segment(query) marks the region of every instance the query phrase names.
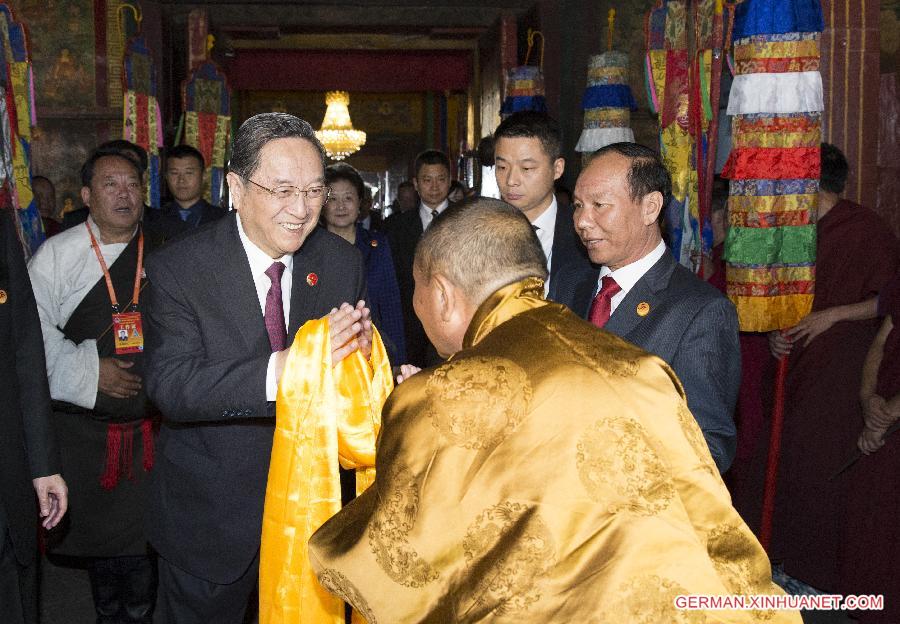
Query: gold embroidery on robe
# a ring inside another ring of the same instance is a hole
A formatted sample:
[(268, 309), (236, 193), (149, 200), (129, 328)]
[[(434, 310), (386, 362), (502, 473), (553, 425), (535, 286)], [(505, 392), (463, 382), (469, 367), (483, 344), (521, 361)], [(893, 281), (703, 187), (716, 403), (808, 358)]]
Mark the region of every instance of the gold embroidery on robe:
[[(479, 307), (464, 337), (463, 349), (441, 367), (423, 370), (400, 385), (385, 402), (376, 461), (378, 472), (373, 486), (322, 526), (309, 541), (309, 558), (314, 569), (353, 603), (381, 622), (508, 624), (526, 622), (583, 622), (613, 624), (761, 622), (760, 614), (749, 611), (678, 611), (673, 602), (677, 595), (729, 595), (735, 592), (782, 594), (771, 581), (769, 560), (733, 507), (719, 473), (706, 469), (712, 460), (686, 404), (680, 383), (665, 362), (612, 335), (589, 325), (562, 306), (544, 301), (542, 280), (527, 279), (500, 289)], [(775, 612), (771, 624), (802, 624), (798, 612)]]

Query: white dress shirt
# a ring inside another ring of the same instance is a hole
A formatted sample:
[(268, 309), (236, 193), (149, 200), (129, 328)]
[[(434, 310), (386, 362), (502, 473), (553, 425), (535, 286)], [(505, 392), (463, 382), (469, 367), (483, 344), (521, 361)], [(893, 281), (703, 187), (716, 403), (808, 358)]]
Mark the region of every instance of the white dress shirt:
[[(93, 409), (98, 391), (99, 375), (99, 358), (95, 339), (87, 339), (78, 344), (66, 338), (61, 330), (89, 292), (104, 275), (91, 244), (86, 227), (81, 223), (46, 240), (27, 264), (40, 318), (51, 397), (56, 400), (65, 401), (87, 409)], [(129, 243), (104, 244), (100, 239), (98, 227), (90, 215), (86, 222), (91, 227), (107, 266), (111, 266)]]
[(634, 286), (655, 264), (667, 250), (664, 240), (660, 242), (649, 254), (638, 260), (614, 271), (605, 266), (601, 267), (598, 279), (598, 283), (594, 293), (595, 297), (599, 291), (601, 281), (604, 276), (611, 275), (621, 289), (611, 300), (611, 315)]
[[(420, 201), (419, 210), (419, 214), (423, 227), (423, 232), (428, 229), (433, 219), (432, 210), (434, 210)], [(449, 205), (448, 199), (445, 199), (442, 203), (435, 208), (438, 214), (442, 213)]]
[[(264, 318), (267, 294), (272, 284), (270, 279), (265, 273), (274, 262), (279, 261), (286, 265), (281, 280), (282, 299), (286, 331), (290, 316), (293, 255), (287, 254), (277, 259), (273, 259), (248, 238), (242, 226), (240, 213), (237, 217), (238, 233), (249, 263), (260, 308), (261, 314)], [(266, 401), (274, 401), (277, 397), (277, 381), (275, 375), (275, 352), (269, 358), (266, 375)]]
[[(536, 233), (547, 260), (547, 270), (549, 275), (552, 264), (552, 253), (554, 238), (556, 220), (558, 208), (556, 197), (553, 195), (550, 205), (531, 223), (536, 229)], [(545, 298), (549, 290), (549, 278), (545, 281), (544, 290)]]

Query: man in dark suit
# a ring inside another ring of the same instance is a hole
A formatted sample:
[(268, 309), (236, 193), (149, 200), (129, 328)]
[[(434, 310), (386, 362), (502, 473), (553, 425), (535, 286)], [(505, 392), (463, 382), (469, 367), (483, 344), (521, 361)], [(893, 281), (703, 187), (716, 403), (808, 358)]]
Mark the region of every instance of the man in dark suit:
[(150, 541), (159, 553), (161, 607), (168, 623), (240, 623), (257, 579), (264, 498), (272, 444), (277, 383), (295, 333), (305, 321), (329, 315), (334, 363), (360, 347), (368, 356), (372, 329), (364, 303), (364, 271), (359, 254), (350, 244), (316, 225), (328, 192), (324, 182), (324, 151), (308, 123), (288, 114), (268, 113), (249, 118), (236, 133), (227, 179), (236, 213), (174, 240), (147, 261), (150, 296), (147, 389), (164, 416), (159, 439), (160, 452), (154, 473), (146, 524)]
[(417, 243), (434, 218), (449, 206), (448, 195), (451, 181), (450, 162), (446, 154), (437, 150), (425, 150), (417, 156), (414, 163), (415, 173), (413, 183), (420, 198), (418, 209), (405, 211), (392, 216), (386, 226), (398, 281), (403, 312), (408, 362), (422, 368), (440, 361), (413, 309), (412, 299), (414, 290), (413, 263)]
[(717, 290), (674, 261), (662, 240), (658, 217), (671, 192), (670, 176), (654, 151), (633, 143), (617, 143), (598, 150), (578, 178), (575, 191), (575, 226), (593, 262), (602, 268), (586, 279), (564, 279), (560, 284), (560, 300), (586, 319), (661, 357), (672, 366), (684, 386), (689, 408), (701, 428), (720, 472), (729, 468), (737, 445), (733, 413), (740, 384), (740, 354), (737, 317), (733, 305)]
[(149, 235), (158, 237), (158, 243), (163, 243), (181, 233), (219, 219), (228, 213), (225, 209), (211, 204), (203, 198), (203, 179), (205, 164), (202, 154), (196, 149), (188, 145), (180, 145), (167, 150), (165, 176), (169, 191), (174, 199), (163, 205), (159, 211), (147, 210), (145, 216), (145, 224)]
[(0, 377), (3, 381), (3, 397), (0, 401), (0, 544), (0, 622), (37, 624), (37, 561), (35, 491), (45, 529), (54, 527), (66, 512), (68, 499), (67, 487), (59, 472), (59, 455), (50, 420), (51, 408), (41, 327), (29, 277), (10, 210), (0, 209)]
[(502, 199), (522, 211), (533, 225), (546, 257), (549, 276), (545, 289), (547, 299), (559, 301), (559, 283), (561, 274), (571, 279), (589, 275), (592, 270), (587, 254), (576, 233), (573, 223), (573, 209), (568, 205), (559, 205), (556, 199), (554, 183), (564, 173), (565, 161), (562, 157), (561, 135), (558, 123), (546, 114), (529, 111), (512, 114), (500, 124), (494, 134), (494, 171)]

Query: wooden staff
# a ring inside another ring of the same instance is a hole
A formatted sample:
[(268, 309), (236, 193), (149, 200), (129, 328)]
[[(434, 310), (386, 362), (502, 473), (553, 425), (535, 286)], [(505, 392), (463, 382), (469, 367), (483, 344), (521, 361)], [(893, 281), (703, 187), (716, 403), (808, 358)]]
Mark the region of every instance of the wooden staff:
[(788, 356), (783, 356), (779, 360), (775, 383), (774, 404), (767, 461), (760, 532), (760, 542), (768, 553), (771, 541), (778, 467), (780, 456), (781, 439), (784, 419), (785, 382), (788, 369)]

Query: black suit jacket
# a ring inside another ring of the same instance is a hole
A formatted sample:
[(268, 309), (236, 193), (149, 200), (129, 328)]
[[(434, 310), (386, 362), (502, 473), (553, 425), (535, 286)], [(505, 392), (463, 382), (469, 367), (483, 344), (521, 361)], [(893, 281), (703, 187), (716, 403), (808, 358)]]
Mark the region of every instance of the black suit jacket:
[[(259, 548), (263, 507), (273, 432), (274, 404), (266, 402), (265, 377), (271, 349), (249, 265), (237, 228), (235, 212), (227, 217), (178, 238), (146, 259), (149, 282), (146, 379), (148, 394), (163, 414), (158, 457), (153, 474), (146, 526), (149, 540), (164, 558), (196, 576), (223, 585), (234, 581), (245, 571)], [(335, 306), (365, 298), (364, 271), (359, 253), (352, 245), (321, 228), (315, 229), (294, 256), (288, 340), (292, 340), (299, 327), (307, 320), (323, 317)], [(319, 277), (314, 286), (305, 277), (313, 272)]]
[(38, 513), (32, 479), (61, 472), (58, 451), (50, 420), (51, 408), (41, 327), (29, 276), (10, 211), (0, 208), (0, 320), (0, 378), (3, 390), (0, 399), (0, 541), (8, 527), (18, 561), (25, 566), (33, 561), (37, 548), (36, 542)]
[(430, 366), (440, 360), (433, 346), (428, 339), (423, 327), (414, 311), (413, 304), (414, 287), (413, 266), (416, 246), (423, 233), (423, 228), (418, 208), (391, 216), (386, 224), (389, 242), (394, 262), (401, 300), (406, 341), (407, 359), (409, 363), (422, 367)]
[(211, 204), (202, 199), (198, 202), (201, 206), (200, 220), (195, 226), (182, 220), (179, 213), (180, 206), (175, 202), (169, 202), (158, 210), (149, 208), (145, 209), (144, 216), (145, 234), (155, 241), (156, 246), (160, 246), (179, 235), (217, 220), (223, 217), (229, 212), (225, 209)]
[(578, 282), (588, 279), (592, 275), (596, 275), (596, 271), (591, 264), (585, 248), (577, 234), (574, 224), (574, 209), (570, 206), (558, 205), (553, 238), (551, 268), (547, 298), (555, 302), (564, 303), (560, 298), (560, 282), (565, 280)]
[[(664, 359), (672, 367), (683, 384), (690, 409), (703, 432), (711, 453), (720, 471), (725, 472), (732, 462), (736, 448), (736, 431), (733, 416), (739, 390), (741, 374), (738, 319), (733, 304), (713, 287), (676, 262), (668, 250), (635, 285), (619, 305), (603, 328)], [(597, 284), (598, 270), (586, 279), (561, 282), (561, 301), (586, 320)], [(649, 312), (644, 316), (637, 314), (637, 306), (643, 302), (649, 304)]]

